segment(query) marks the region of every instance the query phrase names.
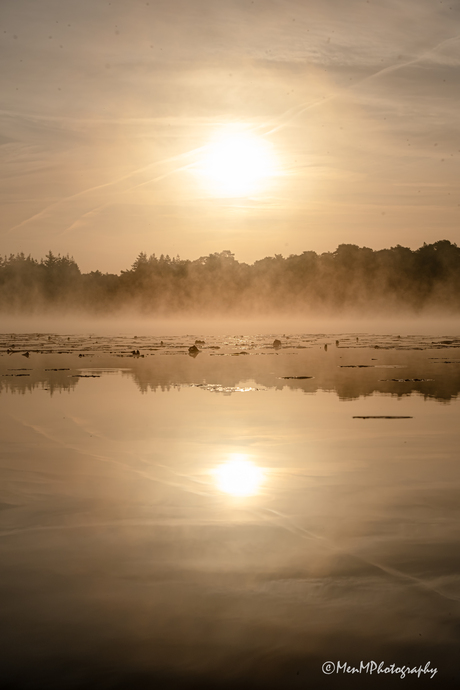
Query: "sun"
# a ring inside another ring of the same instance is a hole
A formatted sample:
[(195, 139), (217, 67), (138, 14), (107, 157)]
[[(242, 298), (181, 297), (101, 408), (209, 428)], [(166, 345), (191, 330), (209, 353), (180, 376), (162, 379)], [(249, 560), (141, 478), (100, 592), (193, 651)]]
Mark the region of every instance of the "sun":
[(217, 487), (223, 492), (239, 497), (251, 496), (259, 493), (261, 486), (266, 478), (263, 469), (257, 466), (253, 462), (247, 460), (242, 456), (235, 454), (232, 459), (213, 470)]
[(222, 136), (208, 145), (197, 169), (204, 181), (207, 189), (213, 194), (230, 197), (236, 197), (247, 196), (264, 190), (268, 185), (269, 179), (275, 175), (277, 170), (276, 158), (273, 150), (273, 146), (263, 138), (247, 133), (237, 133)]

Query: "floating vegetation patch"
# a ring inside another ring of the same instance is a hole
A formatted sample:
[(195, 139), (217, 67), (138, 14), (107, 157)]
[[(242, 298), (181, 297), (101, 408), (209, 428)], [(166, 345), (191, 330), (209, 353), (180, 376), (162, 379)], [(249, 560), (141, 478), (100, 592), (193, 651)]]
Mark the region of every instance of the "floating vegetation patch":
[(194, 387), (211, 392), (218, 393), (222, 393), (228, 395), (235, 393), (244, 393), (258, 391), (264, 391), (268, 389), (264, 388), (261, 388), (253, 386), (223, 386), (219, 384), (208, 384), (204, 383), (202, 384), (190, 384), (190, 387)]
[(429, 382), (434, 380), (432, 379), (416, 378), (412, 378), (400, 379), (395, 378), (391, 379), (382, 379), (378, 381), (383, 382)]
[(376, 366), (374, 365), (339, 365), (340, 368), (373, 368)]
[(366, 416), (353, 416), (353, 419), (411, 419), (414, 417), (410, 416), (399, 416), (379, 415), (375, 415), (373, 416), (370, 415)]

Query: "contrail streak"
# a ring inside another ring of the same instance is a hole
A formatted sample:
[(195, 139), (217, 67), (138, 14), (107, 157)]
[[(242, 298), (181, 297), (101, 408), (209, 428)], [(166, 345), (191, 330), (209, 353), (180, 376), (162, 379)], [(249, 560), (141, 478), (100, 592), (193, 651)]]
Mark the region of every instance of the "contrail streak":
[(159, 165), (181, 159), (201, 151), (207, 147), (200, 147), (181, 154), (152, 163), (135, 170), (115, 180), (91, 187), (69, 196), (49, 205), (34, 215), (22, 221), (18, 224), (8, 229), (5, 234), (6, 235), (34, 220), (44, 216), (49, 211), (58, 207), (67, 202), (103, 188), (107, 188), (125, 180), (129, 179), (135, 175)]
[[(155, 177), (124, 190), (120, 193), (126, 193), (135, 189), (151, 183), (159, 181), (179, 172), (193, 167), (197, 163), (193, 162), (192, 163), (182, 166), (162, 175)], [(109, 201), (97, 206), (81, 215), (66, 229), (57, 234), (58, 237), (69, 233), (81, 222), (83, 218), (88, 217), (96, 213), (102, 209), (110, 206), (113, 203)], [(199, 148), (194, 151), (200, 150)]]
[[(127, 472), (138, 476), (150, 482), (161, 484), (175, 488), (185, 492), (203, 496), (209, 495), (208, 492), (196, 489), (194, 486), (186, 486), (185, 484), (166, 480), (160, 477), (154, 476), (148, 472), (132, 466), (127, 463), (102, 454), (83, 449), (74, 444), (65, 442), (55, 436), (39, 426), (17, 418), (11, 415), (11, 418), (24, 427), (32, 429), (36, 434), (43, 437), (66, 450), (74, 451), (82, 455), (116, 467)], [(193, 480), (189, 479), (190, 484), (197, 484)]]
[(313, 102), (305, 103), (295, 107), (296, 112), (289, 116), (294, 108), (290, 109), (279, 117), (284, 121), (275, 127), (261, 136), (268, 136), (278, 131), (308, 110), (324, 104), (343, 95), (344, 91), (350, 91), (368, 82), (376, 79), (380, 77), (394, 72), (417, 63), (436, 51), (441, 47), (451, 42), (457, 41), (460, 37), (460, 34), (456, 36), (446, 39), (422, 54), (410, 60), (403, 63), (398, 63), (385, 67), (349, 86), (346, 89)]
[(262, 512), (270, 513), (282, 519), (285, 524), (280, 525), (294, 534), (303, 537), (307, 537), (323, 543), (329, 549), (336, 552), (350, 555), (364, 563), (372, 566), (391, 576), (411, 583), (436, 594), (442, 598), (457, 602), (460, 602), (460, 598), (454, 595), (446, 594), (420, 578), (400, 571), (396, 569), (366, 558), (350, 549), (344, 548), (335, 544), (326, 537), (314, 533), (293, 523), (290, 517), (272, 509), (266, 509)]
[[(345, 89), (340, 89), (337, 93), (331, 94), (313, 102), (306, 102), (289, 109), (276, 118), (261, 125), (255, 125), (247, 130), (254, 133), (272, 127), (267, 131), (261, 132), (261, 136), (267, 137), (282, 129), (304, 113), (340, 97), (346, 93), (382, 76), (398, 71), (421, 61), (436, 51), (441, 47), (458, 40), (460, 35), (457, 35), (442, 41), (420, 55), (410, 60), (385, 67), (349, 86)], [(163, 160), (157, 161), (137, 169), (117, 179), (91, 187), (52, 203), (37, 213), (6, 230), (5, 236), (33, 221), (38, 219), (67, 202), (81, 197), (95, 191), (108, 188), (156, 166), (186, 158), (207, 149), (209, 144)], [(179, 171), (194, 166), (192, 164), (178, 168), (165, 174), (141, 183), (130, 188), (134, 189), (149, 183), (159, 181)], [(93, 209), (82, 216), (69, 227), (59, 234), (67, 234), (80, 219), (108, 205), (107, 203)]]

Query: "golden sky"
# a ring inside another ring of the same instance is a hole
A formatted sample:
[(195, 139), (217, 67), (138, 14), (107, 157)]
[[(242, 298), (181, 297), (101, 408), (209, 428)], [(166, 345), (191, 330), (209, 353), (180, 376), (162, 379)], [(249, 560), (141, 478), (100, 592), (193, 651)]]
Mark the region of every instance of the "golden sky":
[(377, 249), (401, 244), (412, 248), (441, 239), (460, 241), (460, 3), (456, 0), (113, 0), (3, 0), (0, 11), (1, 71), (1, 254), (23, 251), (39, 258), (49, 251), (72, 254), (82, 269), (116, 272), (128, 267), (140, 251), (192, 259), (229, 248), (240, 261), (252, 262), (267, 255), (331, 251), (341, 243), (353, 243)]

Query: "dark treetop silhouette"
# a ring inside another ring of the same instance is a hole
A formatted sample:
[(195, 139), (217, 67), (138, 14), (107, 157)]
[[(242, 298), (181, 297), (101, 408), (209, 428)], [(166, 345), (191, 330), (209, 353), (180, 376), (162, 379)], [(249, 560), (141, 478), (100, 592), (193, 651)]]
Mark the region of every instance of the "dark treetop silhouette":
[(22, 253), (0, 259), (0, 308), (3, 313), (22, 313), (77, 310), (92, 313), (112, 313), (129, 308), (147, 314), (195, 313), (200, 314), (256, 314), (310, 312), (340, 313), (344, 310), (358, 312), (418, 312), (441, 309), (451, 313), (460, 311), (460, 248), (446, 239), (413, 250), (399, 245), (378, 251), (350, 244), (342, 244), (334, 251), (319, 255), (310, 250), (298, 255), (266, 257), (250, 265), (238, 262), (229, 250), (211, 254), (193, 261), (140, 253), (130, 268), (117, 275), (93, 271), (83, 275), (73, 257), (49, 254), (39, 261)]

